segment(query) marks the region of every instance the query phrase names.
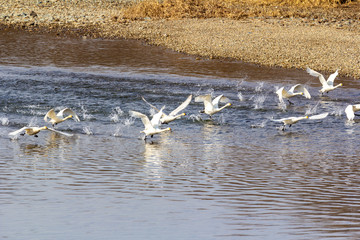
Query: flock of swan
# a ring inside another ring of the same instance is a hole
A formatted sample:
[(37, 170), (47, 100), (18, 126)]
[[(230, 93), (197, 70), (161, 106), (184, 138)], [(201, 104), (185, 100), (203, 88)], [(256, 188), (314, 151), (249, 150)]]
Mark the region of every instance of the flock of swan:
[[(192, 95), (189, 95), (185, 101), (178, 106), (178, 107), (168, 114), (164, 113), (165, 106), (159, 109), (150, 103), (142, 96), (142, 100), (155, 110), (155, 113), (150, 120), (148, 116), (142, 113), (135, 111), (129, 111), (130, 116), (141, 119), (145, 129), (140, 132), (144, 134), (144, 141), (148, 135), (149, 136), (153, 137), (153, 135), (168, 131), (172, 131), (170, 127), (166, 128), (161, 128), (162, 124), (167, 124), (186, 115), (185, 113), (181, 113), (189, 104), (192, 99)], [(24, 127), (20, 129), (9, 133), (9, 136), (13, 137), (19, 135), (28, 135), (37, 137), (40, 131), (46, 130), (58, 133), (66, 136), (70, 136), (74, 135), (53, 129), (56, 125), (69, 119), (73, 119), (78, 122), (80, 121), (78, 115), (72, 110), (68, 108), (64, 108), (56, 114), (54, 109), (49, 110), (44, 117), (44, 121), (50, 123), (53, 128), (45, 126), (41, 127)], [(211, 119), (213, 115), (219, 112), (225, 108), (231, 106), (230, 100), (221, 94), (213, 99), (212, 98), (211, 94), (196, 96), (194, 101), (203, 103), (204, 107), (200, 112), (208, 115)], [(297, 96), (303, 96), (308, 99), (312, 98), (309, 92), (303, 84), (296, 84), (288, 90), (282, 87), (276, 91), (279, 99), (280, 103), (284, 103), (285, 98), (290, 104), (294, 104), (288, 99)], [(322, 74), (307, 67), (307, 73), (319, 79), (322, 85), (320, 92), (322, 94), (327, 93), (343, 85), (341, 83), (334, 86), (334, 81), (338, 74), (338, 70), (329, 76), (327, 81)], [(327, 117), (328, 113), (317, 114), (319, 115), (310, 116), (290, 117), (279, 119), (271, 119), (272, 121), (284, 123), (280, 129), (284, 131), (286, 126), (292, 127), (290, 126), (301, 120), (307, 119), (314, 120), (323, 119)], [(353, 121), (356, 111), (360, 111), (360, 104), (348, 105), (345, 110), (348, 121)], [(222, 107), (219, 106), (220, 103), (226, 103)]]

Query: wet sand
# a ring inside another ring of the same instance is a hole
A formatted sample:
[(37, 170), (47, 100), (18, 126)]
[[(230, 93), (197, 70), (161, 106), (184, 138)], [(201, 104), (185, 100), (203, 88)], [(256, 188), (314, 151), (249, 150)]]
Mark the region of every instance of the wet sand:
[(230, 58), (262, 65), (304, 69), (308, 66), (316, 70), (327, 74), (339, 69), (340, 75), (360, 78), (360, 25), (358, 19), (328, 19), (324, 20), (304, 18), (264, 18), (258, 17), (235, 20), (222, 18), (208, 19), (191, 19), (157, 20), (148, 18), (132, 21), (121, 18), (121, 9), (128, 3), (124, 1), (116, 4), (93, 5), (80, 2), (47, 1), (34, 3), (23, 0), (9, 2), (0, 0), (0, 23), (3, 29), (7, 27), (13, 27), (30, 31), (42, 31), (51, 32), (61, 35), (73, 35), (86, 38), (115, 38), (138, 39), (144, 40), (150, 44), (157, 45), (203, 58)]

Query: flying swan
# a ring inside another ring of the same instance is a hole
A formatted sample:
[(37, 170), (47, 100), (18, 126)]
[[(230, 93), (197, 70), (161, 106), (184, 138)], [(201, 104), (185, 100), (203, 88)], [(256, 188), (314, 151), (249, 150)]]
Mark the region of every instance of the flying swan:
[[(56, 114), (54, 110), (54, 109), (49, 110), (44, 117), (44, 121), (47, 122), (48, 122), (48, 118), (50, 118), (50, 122), (54, 128), (55, 125), (64, 121), (71, 118), (74, 118), (75, 121), (79, 122), (80, 120), (76, 113), (72, 110), (68, 108), (64, 108)], [(64, 115), (67, 115), (65, 118)]]
[(348, 105), (345, 110), (346, 115), (348, 120), (350, 121), (354, 121), (353, 120), (355, 116), (355, 112), (360, 111), (360, 104), (355, 104), (357, 105)]
[(326, 81), (323, 75), (309, 68), (306, 69), (306, 70), (311, 76), (318, 77), (322, 85), (322, 89), (319, 91), (323, 94), (333, 90), (343, 85), (341, 84), (343, 83), (337, 84), (339, 85), (334, 86), (334, 81), (338, 74), (338, 70), (336, 70), (336, 72), (330, 75), (328, 79)]
[[(185, 113), (177, 114), (186, 108), (188, 106), (192, 99), (192, 95), (189, 95), (187, 99), (180, 105), (168, 115), (163, 112), (162, 113), (160, 120), (161, 124), (167, 124), (186, 115)], [(158, 112), (160, 112), (160, 110), (156, 107), (148, 102), (143, 96), (142, 99), (142, 100)]]
[(26, 134), (30, 136), (38, 137), (38, 133), (43, 130), (47, 130), (60, 134), (70, 137), (74, 135), (72, 134), (71, 134), (55, 130), (56, 129), (49, 128), (45, 126), (43, 127), (24, 127), (20, 129), (9, 133), (8, 135), (13, 137), (19, 134), (22, 136), (23, 136)]
[(146, 115), (139, 112), (133, 111), (129, 111), (130, 116), (137, 118), (141, 118), (142, 121), (145, 128), (144, 130), (139, 133), (145, 133), (144, 140), (146, 140), (146, 137), (149, 136), (153, 137), (153, 135), (161, 133), (167, 131), (171, 131), (171, 128), (160, 129), (159, 127), (161, 124), (160, 119), (162, 115), (162, 111), (164, 107), (159, 111), (159, 112), (154, 115), (151, 121), (149, 119)]
[[(203, 102), (204, 104), (204, 110), (201, 110), (200, 113), (204, 113), (210, 116), (211, 119), (212, 115), (218, 112), (227, 107), (231, 106), (231, 103), (229, 103), (230, 100), (222, 95), (220, 95), (212, 100), (211, 99), (211, 95), (209, 94), (207, 95), (202, 95), (198, 96), (195, 98), (195, 102)], [(219, 102), (223, 103), (227, 103), (225, 105), (219, 108), (218, 103), (219, 105)]]
[(307, 119), (312, 120), (316, 120), (323, 119), (327, 117), (329, 113), (322, 113), (324, 114), (320, 114), (312, 116), (308, 117), (310, 116), (292, 117), (284, 118), (276, 120), (274, 119), (270, 119), (273, 121), (278, 122), (282, 122), (284, 124), (281, 129), (283, 132), (285, 129), (286, 125), (290, 125), (288, 126), (290, 127), (294, 124), (301, 120)]
[(310, 100), (311, 96), (307, 89), (301, 84), (297, 84), (293, 86), (287, 91), (284, 87), (282, 87), (276, 91), (277, 96), (278, 95), (280, 103), (281, 102), (283, 102), (283, 98), (287, 98), (290, 104), (291, 104), (289, 98), (299, 95), (304, 95), (308, 100), (309, 98)]

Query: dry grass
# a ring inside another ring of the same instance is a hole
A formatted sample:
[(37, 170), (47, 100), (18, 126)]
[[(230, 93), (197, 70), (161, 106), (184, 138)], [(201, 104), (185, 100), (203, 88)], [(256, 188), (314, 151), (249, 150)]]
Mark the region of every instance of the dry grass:
[(351, 0), (142, 0), (144, 1), (139, 1), (124, 9), (123, 13), (123, 17), (129, 19), (142, 19), (148, 17), (156, 19), (202, 18), (209, 18), (222, 17), (234, 19), (238, 19), (246, 17), (260, 16), (264, 17), (305, 17), (310, 15), (309, 8), (313, 8), (322, 9), (334, 8), (348, 4), (352, 2)]

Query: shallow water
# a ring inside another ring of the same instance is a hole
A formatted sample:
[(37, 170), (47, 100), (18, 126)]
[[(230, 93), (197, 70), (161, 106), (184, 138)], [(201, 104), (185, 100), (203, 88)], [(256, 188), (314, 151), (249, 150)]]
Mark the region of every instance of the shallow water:
[[(343, 109), (359, 97), (357, 81), (339, 77), (345, 86), (322, 97), (318, 95), (320, 82), (303, 71), (268, 68), (226, 60), (201, 60), (157, 47), (147, 46), (141, 42), (60, 38), (55, 36), (4, 31), (0, 35), (0, 174), (1, 178), (0, 197), (0, 238), (7, 239), (318, 239), (359, 239), (360, 233), (359, 122), (347, 123)], [(232, 106), (213, 116), (212, 120), (198, 113), (204, 107), (193, 100), (186, 110), (186, 116), (169, 124), (173, 131), (142, 141), (140, 132), (143, 127), (141, 121), (130, 117), (129, 109), (150, 114), (150, 107), (141, 101), (141, 95), (158, 107), (166, 105), (165, 111), (170, 112), (191, 94), (195, 96), (206, 93), (223, 94), (231, 100)], [(58, 130), (75, 134), (68, 137), (45, 131), (40, 132), (38, 138), (26, 136), (11, 140), (7, 134), (24, 126), (44, 126), (43, 116), (51, 108), (59, 109), (69, 107), (78, 112), (81, 122), (69, 120), (56, 126)], [(294, 104), (284, 109), (279, 105), (274, 90), (283, 85), (289, 86), (297, 83), (306, 83), (313, 97), (309, 100), (302, 97), (292, 98)], [(278, 130), (279, 124), (269, 119), (330, 112), (326, 119), (300, 122), (285, 131)]]

